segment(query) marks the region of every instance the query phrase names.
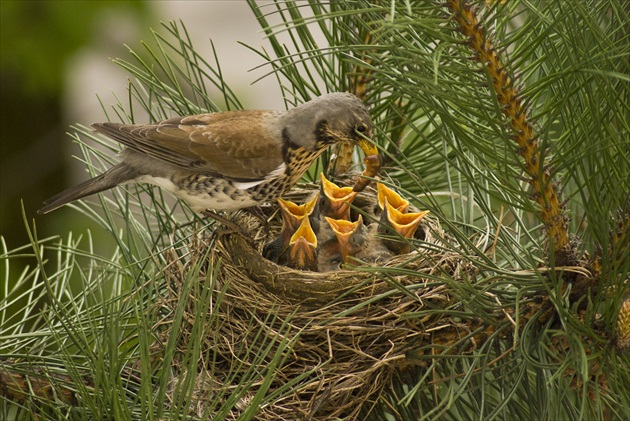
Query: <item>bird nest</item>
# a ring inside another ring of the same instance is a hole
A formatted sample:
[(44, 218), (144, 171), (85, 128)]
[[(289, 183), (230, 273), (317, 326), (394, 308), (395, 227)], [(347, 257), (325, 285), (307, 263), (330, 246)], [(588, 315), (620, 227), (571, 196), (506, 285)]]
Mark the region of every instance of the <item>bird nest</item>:
[[(171, 384), (176, 385), (189, 369), (183, 359), (190, 344), (202, 334), (202, 353), (212, 358), (200, 358), (190, 410), (199, 414), (208, 414), (207, 402), (233, 399), (235, 391), (241, 392), (230, 413), (221, 415), (228, 419), (237, 419), (260, 395), (265, 397), (254, 418), (265, 420), (299, 419), (328, 420), (338, 417), (353, 419), (364, 417), (394, 377), (426, 363), (436, 343), (447, 346), (467, 334), (450, 319), (436, 315), (424, 317), (407, 317), (430, 309), (445, 308), (452, 300), (445, 285), (432, 283), (431, 275), (437, 273), (461, 279), (464, 273), (472, 270), (459, 255), (444, 250), (443, 243), (445, 236), (438, 223), (429, 216), (421, 222), (413, 251), (364, 266), (347, 265), (339, 270), (324, 272), (301, 271), (273, 263), (261, 255), (264, 245), (281, 230), (280, 216), (276, 206), (264, 210), (271, 221), (268, 226), (249, 213), (240, 212), (231, 217), (234, 222), (253, 234), (248, 238), (231, 230), (218, 229), (212, 234), (199, 234), (185, 263), (173, 253), (167, 272), (171, 296), (166, 302), (173, 314), (178, 301), (186, 300), (186, 313), (178, 329), (181, 334), (180, 351), (174, 358), (175, 374)], [(184, 288), (188, 269), (203, 262), (198, 284), (211, 289), (207, 320), (200, 320), (194, 309), (199, 305), (199, 290)], [(369, 214), (375, 212), (376, 191), (369, 188), (356, 197), (354, 206)], [(306, 188), (292, 191), (289, 198), (297, 202), (305, 202), (317, 190)], [(248, 375), (252, 379), (244, 389), (241, 382)], [(439, 341), (433, 336), (436, 332), (445, 333)]]

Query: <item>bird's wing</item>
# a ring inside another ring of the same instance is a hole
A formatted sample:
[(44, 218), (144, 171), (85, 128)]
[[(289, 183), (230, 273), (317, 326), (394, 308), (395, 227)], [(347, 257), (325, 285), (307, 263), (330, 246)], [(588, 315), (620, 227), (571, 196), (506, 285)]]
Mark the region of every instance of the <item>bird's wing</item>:
[(132, 149), (163, 161), (191, 170), (215, 174), (242, 181), (263, 179), (269, 174), (281, 168), (283, 164), (281, 130), (274, 132), (265, 126), (265, 122), (275, 119), (275, 111), (243, 111), (207, 114), (173, 118), (156, 124), (146, 125), (128, 125), (116, 123), (100, 123), (92, 125), (97, 131), (107, 135)]

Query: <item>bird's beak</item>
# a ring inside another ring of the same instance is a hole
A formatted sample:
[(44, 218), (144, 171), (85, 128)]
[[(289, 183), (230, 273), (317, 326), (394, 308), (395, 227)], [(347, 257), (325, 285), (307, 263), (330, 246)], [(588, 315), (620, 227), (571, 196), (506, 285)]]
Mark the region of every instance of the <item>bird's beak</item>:
[(283, 211), (286, 211), (295, 216), (309, 216), (313, 211), (319, 197), (319, 192), (314, 197), (314, 198), (304, 204), (298, 206), (296, 203), (280, 198), (277, 199), (280, 206)]
[(287, 231), (289, 235), (292, 235), (299, 226), (301, 221), (304, 217), (304, 211), (303, 209), (304, 205), (298, 205), (293, 202), (279, 198), (277, 200), (281, 211), (283, 216), (283, 231)]
[(330, 216), (334, 219), (349, 219), (350, 213), (350, 205), (358, 193), (350, 187), (340, 187), (326, 178), (322, 172), (321, 174), (321, 182), (322, 190), (324, 194), (326, 202), (325, 211), (326, 216)]
[(290, 251), (289, 261), (291, 266), (298, 269), (303, 269), (316, 270), (317, 262), (317, 238), (311, 227), (308, 217), (303, 217), (300, 225), (296, 231), (291, 237), (289, 245)]
[(361, 214), (359, 216), (356, 222), (351, 222), (347, 220), (336, 220), (329, 217), (324, 217), (332, 229), (338, 241), (341, 256), (343, 262), (346, 262), (351, 247), (349, 243), (352, 235), (354, 235), (363, 223)]
[(409, 206), (409, 202), (405, 199), (401, 197), (398, 193), (389, 188), (382, 183), (377, 183), (377, 198), (379, 207), (383, 210), (385, 209), (385, 199), (392, 206), (396, 209), (402, 213), (406, 212)]
[(390, 204), (386, 197), (385, 201), (386, 215), (387, 221), (394, 230), (404, 238), (411, 238), (414, 234), (420, 222), (430, 211), (426, 211), (414, 213), (403, 213)]
[(299, 206), (293, 202), (279, 198), (277, 200), (283, 215), (283, 220), (293, 233), (298, 227), (302, 219), (311, 215), (317, 204), (319, 197), (319, 192), (308, 202)]
[(375, 145), (374, 145), (364, 138), (360, 138), (358, 142), (358, 144), (365, 154), (365, 156), (378, 155), (378, 150)]
[(358, 177), (353, 188), (354, 191), (359, 192), (363, 191), (370, 183), (370, 179), (376, 177), (383, 163), (382, 157), (378, 154), (378, 150), (375, 145), (371, 143), (366, 137), (360, 137), (357, 142), (363, 151), (365, 155), (364, 159), (365, 169), (363, 172), (361, 177)]

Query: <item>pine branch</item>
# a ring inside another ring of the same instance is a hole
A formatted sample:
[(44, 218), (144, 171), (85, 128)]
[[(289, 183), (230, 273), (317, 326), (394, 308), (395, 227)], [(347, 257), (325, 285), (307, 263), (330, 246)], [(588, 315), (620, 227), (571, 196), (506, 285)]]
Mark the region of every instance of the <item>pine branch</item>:
[(576, 260), (570, 247), (566, 211), (560, 200), (556, 186), (551, 179), (551, 170), (546, 163), (540, 141), (535, 133), (523, 95), (515, 84), (515, 78), (511, 76), (484, 25), (479, 22), (475, 9), (465, 0), (448, 0), (447, 6), (458, 24), (461, 31), (467, 38), (467, 44), (475, 53), (475, 57), (484, 67), (492, 81), (497, 99), (513, 133), (511, 138), (517, 145), (517, 154), (523, 158), (525, 172), (529, 178), (528, 182), (534, 190), (533, 196), (539, 207), (540, 214), (549, 237), (551, 250), (556, 256), (556, 261), (559, 267)]

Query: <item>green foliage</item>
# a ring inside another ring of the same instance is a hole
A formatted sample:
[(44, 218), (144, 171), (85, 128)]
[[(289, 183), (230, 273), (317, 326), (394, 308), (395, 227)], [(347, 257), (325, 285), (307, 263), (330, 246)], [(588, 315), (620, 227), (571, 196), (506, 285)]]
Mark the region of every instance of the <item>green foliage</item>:
[[(19, 1), (8, 1), (2, 3), (0, 47), (2, 51), (0, 63), (3, 73), (17, 72), (24, 81), (25, 89), (32, 95), (44, 95), (58, 92), (61, 86), (64, 67), (67, 58), (79, 48), (100, 35), (94, 31), (100, 11), (113, 8), (111, 2), (105, 1), (82, 2), (78, 1), (51, 1), (41, 2)], [(128, 0), (116, 2), (116, 8), (147, 12), (142, 1)]]
[[(453, 302), (446, 308), (429, 308), (421, 314), (404, 314), (404, 318), (450, 317), (463, 323), (473, 317), (492, 321), (496, 310), (516, 308), (513, 319), (506, 319), (478, 348), (467, 354), (433, 354), (419, 366), (392, 375), (392, 384), (361, 413), (371, 419), (627, 419), (630, 406), (630, 363), (627, 355), (612, 348), (618, 305), (629, 294), (630, 248), (610, 241), (619, 210), (627, 210), (630, 187), (630, 146), (628, 80), (627, 8), (617, 2), (492, 2), (494, 7), (480, 5), (480, 21), (494, 32), (494, 42), (506, 57), (509, 74), (517, 75), (554, 177), (561, 184), (571, 219), (570, 232), (579, 236), (579, 251), (593, 254), (599, 248), (605, 251), (598, 291), (572, 303), (570, 284), (566, 289), (547, 254), (538, 214), (489, 78), (459, 34), (447, 9), (431, 1), (393, 1), (301, 2), (281, 1), (265, 6), (249, 2), (272, 48), (258, 52), (290, 105), (323, 93), (356, 88), (359, 71), (369, 73), (366, 98), (379, 131), (375, 140), (388, 163), (384, 173), (387, 182), (399, 186), (418, 208), (431, 210), (450, 237), (449, 250), (463, 253), (477, 271), (473, 279), (455, 279), (443, 273), (430, 274), (435, 285), (447, 290)], [(159, 329), (160, 301), (168, 296), (169, 252), (185, 263), (199, 229), (182, 223), (196, 218), (183, 204), (174, 205), (157, 190), (134, 187), (117, 189), (112, 197), (100, 196), (103, 215), (84, 202), (75, 206), (106, 229), (119, 244), (115, 255), (107, 258), (93, 254), (89, 234), (40, 240), (29, 223), (33, 249), (4, 250), (0, 258), (6, 265), (22, 258), (36, 264), (25, 269), (17, 285), (7, 288), (0, 306), (1, 354), (19, 360), (22, 368), (47, 362), (53, 372), (67, 373), (81, 400), (80, 410), (64, 407), (46, 416), (55, 420), (67, 415), (95, 419), (188, 418), (196, 382), (212, 379), (213, 373), (197, 373), (197, 360), (214, 361), (218, 354), (203, 347), (202, 336), (217, 334), (206, 326), (219, 326), (222, 295), (216, 293), (216, 266), (201, 283), (198, 278), (201, 262), (190, 262), (182, 288), (199, 297), (191, 314), (204, 322), (182, 352), (179, 329), (187, 303), (178, 303), (169, 330)], [(109, 120), (133, 121), (136, 106), (149, 112), (151, 120), (218, 109), (207, 88), (218, 86), (229, 109), (240, 109), (240, 101), (223, 81), (217, 56), (210, 62), (195, 51), (183, 25), (171, 23), (155, 33), (156, 46), (147, 47), (148, 55), (132, 52), (132, 61), (116, 61), (131, 73), (128, 99), (105, 111)], [(200, 418), (227, 416), (245, 400), (251, 405), (240, 417), (249, 420), (266, 404), (292, 396), (289, 388), (268, 393), (270, 383), (295, 340), (278, 335), (278, 340), (260, 349), (259, 362), (273, 360), (273, 365), (244, 370), (235, 359), (230, 372), (235, 388), (210, 397)], [(115, 146), (77, 125), (76, 138), (84, 147), (86, 164), (97, 173), (107, 166)], [(542, 311), (529, 318), (521, 298), (544, 292), (556, 317), (545, 319)], [(166, 344), (159, 370), (151, 371), (151, 347), (159, 334)], [(172, 382), (171, 362), (178, 351), (186, 369)], [(277, 321), (271, 313), (268, 322), (281, 325), (280, 334), (292, 321)], [(383, 276), (401, 275), (394, 269), (382, 269)], [(330, 153), (317, 164), (317, 170), (325, 168)], [(137, 371), (128, 372), (129, 362), (138, 360)], [(87, 145), (100, 142), (108, 152)], [(507, 337), (512, 322), (518, 327)]]

